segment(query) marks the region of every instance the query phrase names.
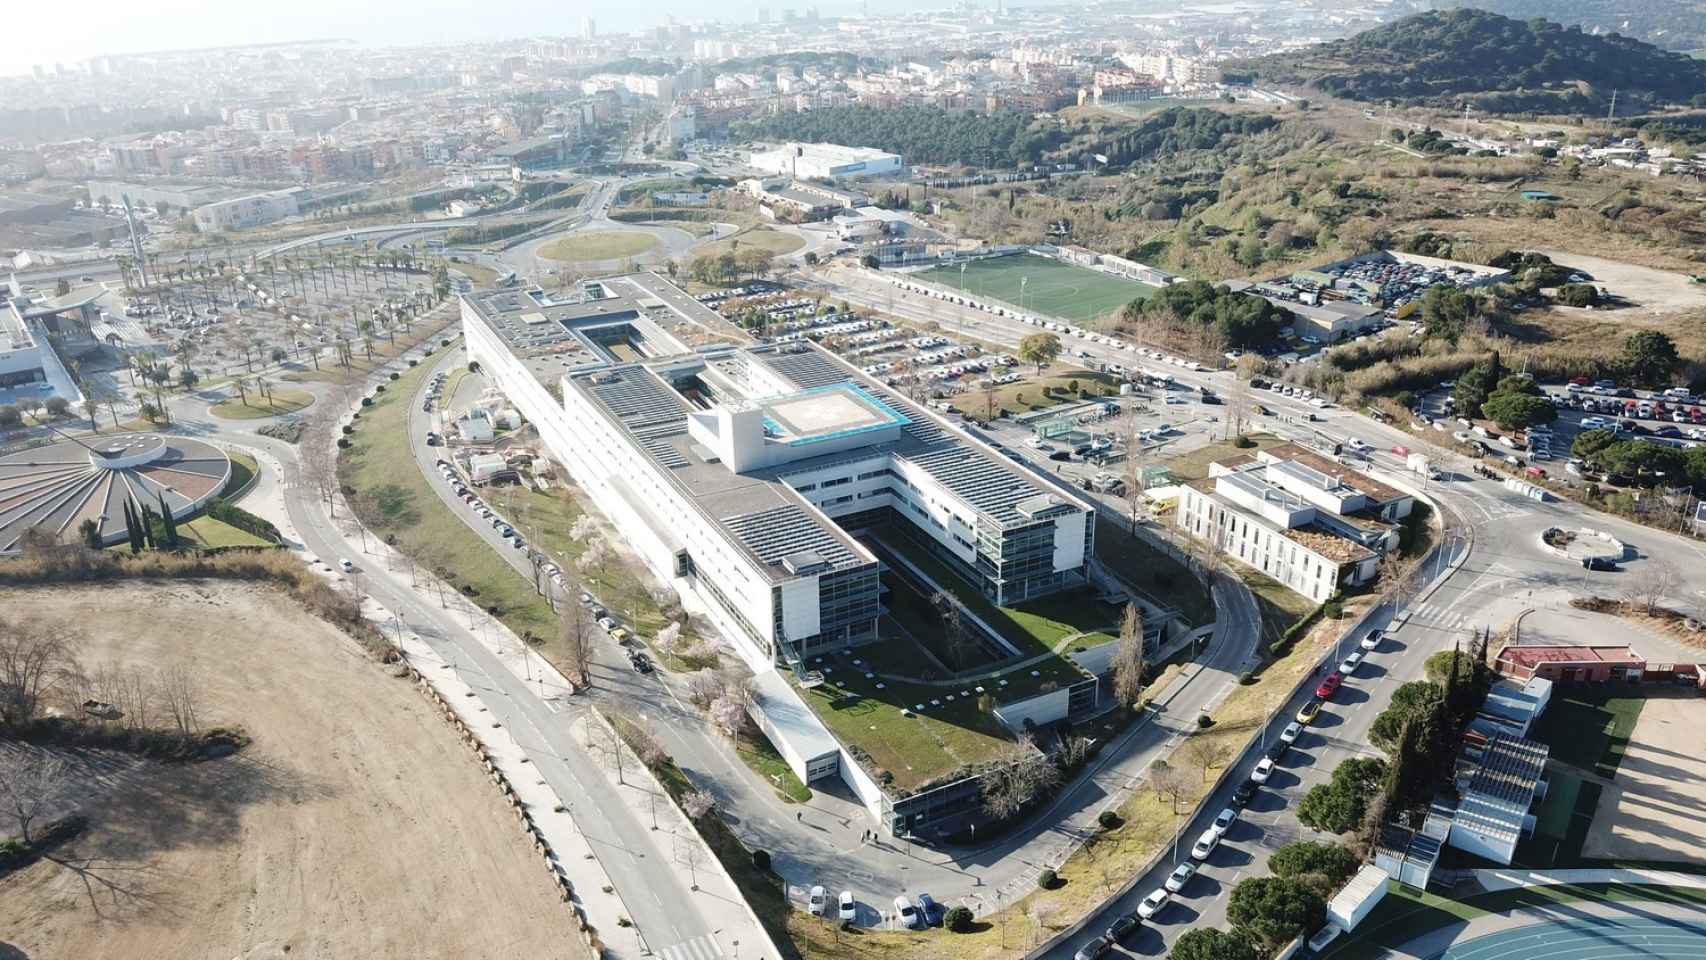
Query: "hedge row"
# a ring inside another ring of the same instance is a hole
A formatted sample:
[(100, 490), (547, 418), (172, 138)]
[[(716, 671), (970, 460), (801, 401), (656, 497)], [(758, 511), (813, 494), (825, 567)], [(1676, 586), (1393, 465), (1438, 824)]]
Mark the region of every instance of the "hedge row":
[(1335, 601), (1331, 599), (1320, 605), (1284, 632), (1280, 638), (1269, 645), (1269, 653), (1276, 658), (1282, 657), (1289, 653), (1297, 641), (1303, 637), (1322, 619), (1328, 608)]

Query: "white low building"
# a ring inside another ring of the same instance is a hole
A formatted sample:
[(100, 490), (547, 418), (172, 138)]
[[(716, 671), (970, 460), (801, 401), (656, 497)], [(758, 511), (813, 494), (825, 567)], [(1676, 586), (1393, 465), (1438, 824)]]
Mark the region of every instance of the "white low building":
[(1175, 522), (1185, 531), (1208, 542), (1220, 555), (1259, 571), (1316, 602), (1325, 601), (1342, 587), (1364, 584), (1377, 576), (1380, 557), (1399, 544), (1396, 523), (1411, 513), (1413, 497), (1297, 444), (1282, 444), (1254, 455), (1232, 458), (1211, 465), (1208, 479), (1180, 487)]
[(790, 143), (773, 150), (752, 152), (748, 165), (762, 172), (798, 179), (821, 179), (832, 180), (844, 177), (890, 176), (902, 173), (902, 156), (875, 149), (854, 147), (823, 143)]

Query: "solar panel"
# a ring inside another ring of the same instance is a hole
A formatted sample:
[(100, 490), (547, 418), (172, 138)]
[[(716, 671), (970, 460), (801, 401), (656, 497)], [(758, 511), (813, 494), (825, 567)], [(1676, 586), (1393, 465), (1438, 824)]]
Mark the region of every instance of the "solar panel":
[(787, 504), (748, 514), (727, 518), (722, 522), (765, 564), (777, 564), (788, 556), (810, 552), (816, 554), (836, 568), (857, 562), (857, 556), (837, 538), (817, 523), (813, 517), (797, 505)]

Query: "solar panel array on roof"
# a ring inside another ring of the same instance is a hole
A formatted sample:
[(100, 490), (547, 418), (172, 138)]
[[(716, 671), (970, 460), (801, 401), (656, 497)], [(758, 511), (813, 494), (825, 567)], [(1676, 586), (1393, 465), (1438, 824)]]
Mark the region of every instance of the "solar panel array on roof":
[[(663, 426), (685, 418), (686, 410), (678, 399), (653, 378), (640, 370), (621, 370), (607, 376), (596, 377), (589, 381), (590, 387), (611, 413), (630, 429), (640, 433), (643, 428)], [(656, 434), (656, 429), (645, 431)]]
[(685, 432), (677, 430), (666, 434), (649, 435), (639, 438), (641, 444), (660, 465), (667, 469), (686, 468), (691, 462), (672, 445), (672, 440)]
[(804, 389), (848, 381), (852, 378), (847, 369), (819, 351), (809, 349), (796, 353), (775, 352), (765, 355), (764, 360), (770, 366)]
[(835, 568), (860, 562), (854, 553), (832, 534), (825, 530), (802, 508), (793, 504), (786, 504), (753, 513), (727, 518), (723, 522), (765, 564), (777, 564), (788, 556), (808, 552), (814, 553)]
[(914, 419), (909, 423), (901, 429), (921, 444), (932, 445), (948, 439), (946, 433), (932, 421), (920, 419)]
[(904, 455), (904, 459), (917, 464), (950, 491), (999, 524), (1022, 523), (1028, 519), (1019, 512), (1016, 505), (1038, 494), (1037, 488), (1014, 475), (989, 457), (967, 445), (955, 444), (947, 448)]

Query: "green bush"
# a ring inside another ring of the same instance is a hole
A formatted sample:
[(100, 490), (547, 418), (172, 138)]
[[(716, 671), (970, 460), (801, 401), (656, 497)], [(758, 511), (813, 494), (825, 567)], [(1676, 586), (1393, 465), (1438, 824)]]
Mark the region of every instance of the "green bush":
[(752, 861), (755, 868), (762, 872), (768, 872), (771, 868), (771, 856), (766, 850), (756, 849), (752, 851)]
[(1098, 816), (1098, 824), (1105, 830), (1111, 830), (1120, 826), (1123, 821), (1115, 811), (1108, 809), (1102, 811)]
[(389, 379), (393, 381), (400, 379), (401, 374), (397, 372), (391, 372), (389, 375)]
[(1207, 728), (1213, 725), (1213, 719), (1208, 713), (1200, 713), (1197, 718), (1197, 724), (1199, 728)]
[(1038, 889), (1047, 890), (1053, 889), (1058, 884), (1058, 877), (1056, 871), (1046, 868), (1039, 873), (1037, 880)]
[(944, 916), (944, 924), (947, 930), (957, 933), (965, 933), (971, 930), (974, 920), (974, 915), (968, 907), (962, 906), (956, 906), (949, 909)]
[(1326, 610), (1325, 603), (1286, 630), (1279, 640), (1274, 641), (1269, 647), (1270, 654), (1276, 658), (1281, 657), (1288, 653), (1295, 644), (1297, 640), (1306, 635), (1321, 618)]
[(363, 397), (360, 404), (364, 407), (371, 406), (374, 402), (372, 397)]

